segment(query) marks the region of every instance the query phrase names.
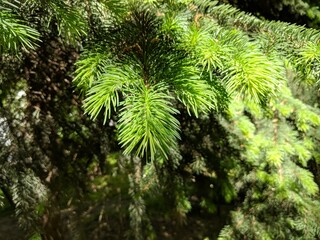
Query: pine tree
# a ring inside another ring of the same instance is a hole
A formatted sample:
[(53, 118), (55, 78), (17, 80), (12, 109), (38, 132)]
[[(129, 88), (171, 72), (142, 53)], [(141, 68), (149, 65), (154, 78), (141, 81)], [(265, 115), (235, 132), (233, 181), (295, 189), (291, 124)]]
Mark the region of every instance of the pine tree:
[[(106, 179), (123, 179), (123, 175), (130, 174), (124, 185), (129, 199), (127, 215), (130, 219), (130, 230), (128, 234), (136, 239), (155, 238), (155, 228), (150, 213), (155, 201), (165, 206), (164, 211), (175, 212), (182, 224), (194, 207), (200, 207), (208, 212), (222, 211), (220, 205), (227, 204), (235, 207), (230, 213), (229, 222), (220, 233), (219, 239), (317, 239), (320, 235), (319, 203), (318, 187), (308, 167), (310, 160), (319, 162), (319, 133), (320, 117), (318, 108), (299, 96), (295, 85), (319, 87), (320, 35), (318, 31), (288, 23), (262, 20), (226, 4), (220, 4), (216, 1), (87, 1), (83, 3), (76, 1), (45, 1), (46, 8), (43, 1), (21, 1), (18, 8), (7, 2), (0, 11), (0, 28), (4, 30), (0, 36), (1, 56), (6, 62), (13, 58), (12, 53), (20, 57), (54, 36), (65, 46), (77, 48), (81, 46), (81, 56), (77, 62), (73, 80), (80, 96), (84, 98), (84, 111), (94, 121), (101, 121), (108, 126), (116, 125), (116, 134), (110, 135), (109, 144), (116, 138), (120, 146), (118, 160), (124, 167), (123, 173), (111, 164), (111, 172)], [(42, 175), (34, 169), (25, 173), (10, 189), (16, 207), (22, 206), (26, 199), (19, 189), (31, 181), (35, 186), (39, 181), (33, 174)], [(208, 182), (216, 192), (212, 193), (211, 187), (202, 192), (199, 188), (202, 182)], [(39, 199), (32, 202), (31, 207), (45, 200), (39, 193)], [(8, 72), (2, 72), (3, 79), (8, 78)], [(31, 9), (26, 12), (18, 11), (26, 8)], [(2, 106), (9, 107), (2, 99)], [(53, 162), (54, 156), (47, 160)], [(11, 94), (4, 95), (3, 100)], [(15, 172), (8, 176), (16, 176)]]

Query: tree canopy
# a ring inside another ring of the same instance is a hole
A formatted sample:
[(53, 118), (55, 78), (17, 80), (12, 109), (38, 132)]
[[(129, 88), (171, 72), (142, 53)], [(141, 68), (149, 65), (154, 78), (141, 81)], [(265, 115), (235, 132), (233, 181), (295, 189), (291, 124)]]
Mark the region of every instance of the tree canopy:
[[(320, 235), (319, 163), (320, 159), (320, 121), (319, 98), (320, 56), (320, 32), (316, 29), (276, 20), (284, 7), (294, 16), (302, 15), (300, 24), (308, 16), (307, 25), (316, 27), (318, 23), (318, 4), (312, 1), (264, 1), (270, 7), (269, 20), (262, 18), (265, 10), (254, 6), (252, 1), (145, 0), (99, 0), (87, 1), (67, 0), (9, 0), (0, 2), (0, 166), (0, 196), (5, 210), (12, 211), (26, 239), (274, 239), (318, 239)], [(253, 13), (239, 10), (238, 6)]]

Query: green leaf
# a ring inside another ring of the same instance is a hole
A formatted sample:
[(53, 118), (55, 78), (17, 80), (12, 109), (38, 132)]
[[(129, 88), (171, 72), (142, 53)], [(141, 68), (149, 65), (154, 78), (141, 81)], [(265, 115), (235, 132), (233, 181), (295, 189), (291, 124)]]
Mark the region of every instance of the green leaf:
[(126, 97), (121, 110), (118, 128), (120, 144), (125, 148), (124, 153), (127, 154), (133, 153), (141, 157), (145, 156), (153, 161), (157, 155), (167, 158), (171, 148), (176, 148), (176, 141), (179, 137), (179, 121), (173, 116), (179, 112), (172, 106), (173, 98), (168, 95), (168, 91), (165, 87), (158, 84), (152, 87), (147, 87), (142, 83), (141, 85), (131, 91)]
[(184, 66), (178, 74), (174, 76), (171, 82), (174, 88), (174, 91), (177, 96), (178, 100), (183, 103), (186, 107), (189, 114), (193, 113), (197, 118), (200, 113), (208, 113), (214, 106), (214, 99), (213, 92), (210, 85), (204, 80), (200, 78), (200, 75), (196, 68), (192, 66)]
[(277, 167), (280, 167), (282, 163), (283, 159), (283, 152), (281, 148), (274, 146), (272, 146), (270, 150), (269, 148), (266, 152), (266, 159), (268, 162), (270, 164)]
[(301, 80), (307, 82), (305, 83), (310, 83), (314, 84), (317, 79), (319, 79), (320, 75), (320, 44), (318, 43), (312, 42), (308, 42), (307, 44), (300, 49), (299, 50), (296, 56), (291, 57), (291, 60), (294, 64)]
[(91, 87), (94, 83), (104, 72), (110, 63), (109, 62), (108, 55), (105, 53), (98, 51), (96, 52), (85, 52), (81, 55), (81, 59), (77, 61), (75, 65), (77, 66), (77, 68), (75, 72), (76, 75), (73, 81), (77, 87), (85, 92)]
[(310, 159), (311, 159), (312, 155), (310, 151), (304, 145), (303, 147), (303, 142), (296, 142), (298, 143), (293, 145), (293, 146), (295, 150), (297, 155), (298, 155), (298, 159), (302, 166), (307, 167), (307, 164)]
[(110, 117), (113, 108), (115, 110), (118, 105), (119, 105), (120, 99), (119, 93), (122, 91), (124, 86), (128, 85), (136, 80), (133, 71), (129, 68), (124, 68), (124, 70), (121, 69), (120, 66), (109, 66), (104, 70), (105, 72), (99, 78), (94, 86), (90, 88), (87, 94), (87, 97), (84, 104), (85, 112), (89, 114), (94, 121), (104, 107), (104, 124)]
[(25, 21), (19, 20), (17, 16), (5, 10), (0, 10), (0, 52), (17, 52), (21, 46), (22, 47), (28, 49), (34, 49), (37, 45), (37, 41), (39, 41), (40, 35), (38, 31), (26, 25)]
[[(314, 178), (313, 174), (309, 171), (298, 166), (294, 163), (290, 162), (285, 170), (286, 170), (287, 180), (291, 180), (292, 185), (300, 192), (304, 189), (304, 193), (309, 195), (313, 195), (317, 194), (319, 190), (317, 184), (314, 180)], [(302, 197), (301, 195), (298, 196)]]
[(77, 8), (69, 6), (65, 1), (58, 0), (48, 1), (48, 6), (51, 10), (56, 19), (58, 24), (57, 24), (59, 35), (63, 36), (69, 43), (75, 44), (77, 40), (79, 40), (87, 34), (88, 27), (87, 22), (83, 16), (83, 15)]
[(277, 72), (282, 70), (276, 67), (275, 68), (275, 63), (270, 61), (261, 53), (254, 48), (251, 48), (249, 52), (247, 51), (238, 52), (234, 54), (233, 59), (230, 63), (230, 67), (224, 70), (224, 80), (226, 83), (226, 87), (228, 91), (255, 103), (263, 103), (269, 95), (274, 95), (276, 87), (280, 82), (279, 72)]

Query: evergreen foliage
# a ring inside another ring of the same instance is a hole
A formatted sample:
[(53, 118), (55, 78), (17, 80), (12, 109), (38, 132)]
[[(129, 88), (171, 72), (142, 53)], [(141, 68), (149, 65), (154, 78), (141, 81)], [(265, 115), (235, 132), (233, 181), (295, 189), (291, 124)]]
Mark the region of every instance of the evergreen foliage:
[[(92, 234), (92, 239), (152, 239), (165, 238), (158, 226), (168, 223), (172, 229), (175, 221), (183, 226), (199, 212), (220, 220), (219, 230), (204, 221), (206, 230), (193, 238), (226, 239), (318, 239), (320, 235), (319, 167), (320, 155), (320, 122), (319, 99), (301, 96), (301, 91), (311, 89), (316, 95), (319, 88), (320, 64), (320, 34), (317, 30), (283, 22), (262, 20), (229, 5), (207, 0), (154, 1), (79, 1), (27, 0), (23, 1), (6, 1), (0, 4), (0, 48), (1, 58), (0, 83), (0, 130), (3, 135), (0, 139), (1, 188), (3, 195), (14, 209), (19, 222), (30, 234), (39, 233), (43, 239), (82, 239)], [(22, 70), (17, 73), (11, 73), (14, 67)], [(73, 93), (72, 82), (77, 91)]]
[(20, 49), (20, 47), (29, 48), (35, 48), (36, 42), (39, 38), (40, 34), (37, 30), (33, 28), (28, 26), (25, 21), (21, 20), (8, 6), (13, 6), (15, 10), (18, 7), (5, 1), (3, 5), (4, 6), (0, 6), (0, 26), (1, 36), (0, 41), (1, 52), (11, 52), (13, 51), (17, 53)]
[(320, 21), (320, 14), (318, 2), (317, 0), (282, 0), (278, 1), (274, 0), (265, 0), (261, 1), (255, 0), (230, 0), (228, 2), (246, 11), (252, 12), (252, 13), (266, 17), (268, 19), (279, 19), (279, 20), (293, 23), (294, 22), (304, 25), (305, 24), (310, 27), (318, 28)]

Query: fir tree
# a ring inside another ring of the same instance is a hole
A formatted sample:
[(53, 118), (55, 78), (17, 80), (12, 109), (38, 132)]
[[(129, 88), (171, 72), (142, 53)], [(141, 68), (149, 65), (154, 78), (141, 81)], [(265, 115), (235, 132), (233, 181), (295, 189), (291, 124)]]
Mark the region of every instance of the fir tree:
[[(100, 157), (101, 169), (105, 163), (105, 156), (109, 156), (109, 173), (96, 176), (96, 180), (108, 185), (105, 197), (107, 202), (118, 188), (112, 181), (121, 181), (128, 203), (116, 207), (124, 210), (124, 214), (120, 211), (119, 220), (129, 217), (127, 236), (137, 239), (156, 238), (156, 227), (151, 214), (159, 204), (170, 217), (173, 212), (182, 225), (194, 208), (200, 208), (209, 213), (222, 212), (224, 203), (233, 207), (228, 222), (219, 234), (219, 239), (316, 239), (320, 237), (320, 222), (318, 186), (308, 168), (310, 160), (319, 162), (319, 109), (303, 98), (299, 99), (295, 85), (319, 87), (320, 35), (318, 31), (288, 23), (262, 20), (226, 4), (220, 4), (216, 1), (87, 1), (83, 3), (76, 1), (5, 1), (0, 11), (0, 47), (4, 64), (22, 66), (23, 59), (44, 55), (49, 52), (42, 43), (53, 44), (52, 48), (67, 52), (66, 47), (82, 53), (76, 64), (73, 81), (79, 95), (84, 98), (83, 107), (92, 120), (109, 125), (107, 141), (98, 143), (116, 147), (103, 156), (98, 149), (91, 155), (83, 152), (77, 168), (72, 159), (77, 157), (77, 143), (84, 145), (87, 139), (94, 139), (89, 132), (104, 129), (88, 125), (82, 117), (63, 114), (69, 126), (38, 134), (37, 127), (47, 124), (52, 128), (62, 125), (57, 118), (41, 113), (42, 121), (31, 120), (27, 106), (14, 95), (33, 81), (25, 76), (27, 83), (17, 83), (1, 93), (2, 119), (7, 113), (7, 118), (1, 122), (12, 142), (6, 144), (7, 137), (1, 138), (1, 165), (4, 176), (14, 180), (13, 184), (1, 183), (2, 189), (9, 189), (9, 196), (22, 223), (30, 229), (27, 221), (38, 223), (36, 208), (44, 205), (47, 212), (52, 221), (57, 221), (55, 204), (69, 205), (73, 196), (80, 196), (89, 191), (94, 200), (93, 189), (87, 190), (88, 181), (77, 195), (69, 184), (64, 197), (51, 202), (48, 196), (54, 196), (55, 187), (63, 185), (69, 177), (82, 183), (81, 178), (94, 173), (89, 167), (93, 160)], [(44, 156), (36, 165), (28, 165), (28, 154)], [(6, 67), (1, 72), (2, 87), (7, 79), (13, 79)], [(66, 177), (51, 183), (51, 175), (56, 169)], [(36, 99), (24, 98), (27, 103), (40, 104), (41, 109), (48, 107)], [(106, 213), (114, 214), (113, 209), (104, 210), (105, 204), (99, 213), (99, 222)], [(15, 161), (11, 170), (7, 160), (10, 156), (21, 159), (22, 163)], [(65, 156), (67, 167), (75, 171), (63, 170), (63, 163), (57, 159)], [(55, 231), (44, 236), (62, 238), (61, 232)], [(21, 191), (22, 187), (28, 190), (30, 185), (37, 186), (39, 191)], [(208, 183), (208, 187), (202, 192), (200, 183)], [(79, 112), (77, 105), (70, 108), (75, 114)], [(16, 137), (25, 132), (23, 143)], [(33, 110), (33, 118), (38, 119), (40, 113)], [(38, 148), (32, 148), (32, 140), (37, 140)], [(69, 129), (80, 132), (76, 138)], [(62, 69), (56, 69), (50, 76), (60, 73)], [(80, 203), (71, 206), (81, 211)], [(85, 169), (80, 174), (76, 176), (77, 169)], [(33, 230), (45, 234), (43, 228)], [(16, 126), (23, 123), (24, 130)], [(51, 141), (49, 137), (55, 136), (56, 141)], [(71, 141), (72, 148), (65, 147)], [(117, 156), (110, 157), (113, 150)], [(55, 105), (55, 99), (48, 103)], [(118, 141), (119, 147), (113, 141)]]

